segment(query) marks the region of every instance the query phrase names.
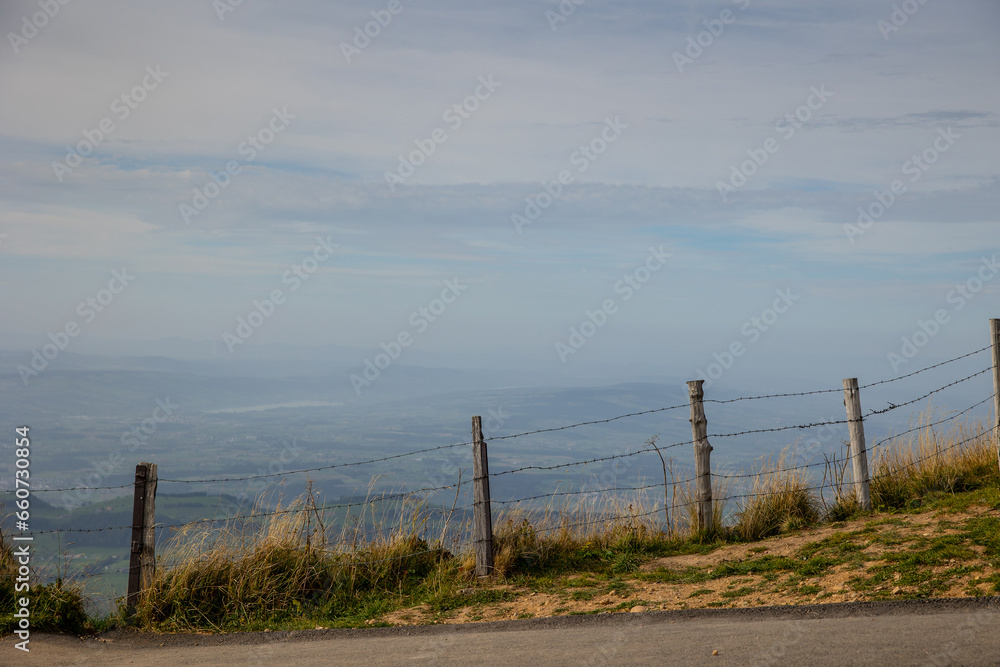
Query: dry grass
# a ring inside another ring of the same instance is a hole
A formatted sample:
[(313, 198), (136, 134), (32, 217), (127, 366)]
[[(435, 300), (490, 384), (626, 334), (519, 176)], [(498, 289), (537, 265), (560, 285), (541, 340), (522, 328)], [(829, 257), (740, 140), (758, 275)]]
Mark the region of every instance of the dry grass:
[[(662, 531), (662, 508), (650, 499), (649, 494), (636, 492), (626, 496), (606, 494), (592, 500), (556, 508), (551, 504), (540, 510), (517, 508), (501, 513), (495, 523), (494, 548), (494, 566), (496, 574), (504, 577), (514, 574), (563, 567), (590, 554), (615, 553), (628, 554), (619, 566), (626, 567), (625, 560), (653, 546), (677, 538)], [(472, 554), (468, 554), (464, 565), (470, 569), (474, 566)]]
[[(154, 582), (142, 597), (136, 620), (145, 627), (165, 629), (259, 629), (296, 618), (335, 619), (333, 624), (356, 625), (398, 607), (421, 601), (432, 609), (453, 608), (467, 591), (477, 589), (468, 523), (452, 527), (449, 515), (436, 542), (427, 539), (428, 522), (418, 503), (379, 514), (372, 503), (333, 533), (309, 491), (263, 523), (232, 524), (220, 530), (201, 530), (192, 526), (176, 536), (164, 558), (177, 565), (158, 569)], [(727, 487), (714, 488), (715, 533), (698, 532), (692, 482), (676, 482), (664, 461), (665, 494), (661, 490), (569, 496), (572, 501), (494, 511), (495, 579), (512, 580), (597, 570), (612, 575), (629, 572), (653, 556), (710, 549), (721, 540), (751, 541), (858, 513), (849, 485), (845, 484), (845, 460), (828, 460), (826, 479), (836, 495), (831, 504), (813, 490), (804, 470), (785, 470), (792, 465), (787, 449), (775, 460), (763, 458), (751, 469), (751, 481), (730, 525), (725, 525)], [(924, 496), (1000, 484), (995, 448), (990, 433), (981, 422), (958, 424), (944, 434), (926, 428), (919, 436), (890, 440), (875, 451), (871, 461), (872, 497), (877, 508), (900, 508), (919, 504)], [(924, 414), (922, 424), (933, 422), (931, 414)]]
[(360, 595), (392, 593), (406, 578), (423, 578), (448, 556), (441, 548), (430, 546), (412, 530), (421, 513), (415, 506), (409, 514), (401, 513), (395, 525), (362, 542), (357, 522), (352, 530), (345, 522), (337, 549), (331, 548), (321, 511), (317, 510), (312, 494), (308, 492), (282, 508), (281, 504), (263, 525), (251, 522), (232, 523), (218, 530), (190, 525), (174, 538), (162, 557), (177, 564), (171, 568), (159, 568), (151, 585), (144, 591), (136, 610), (136, 619), (141, 626), (166, 629), (208, 628), (216, 630), (262, 628), (288, 616), (315, 614), (326, 616), (337, 613), (338, 607), (351, 608)]
[[(890, 442), (876, 451), (870, 466), (872, 500), (875, 507), (887, 508), (901, 508), (917, 503), (928, 494), (936, 492), (953, 493), (1000, 482), (996, 447), (991, 430), (980, 420), (955, 424), (947, 431), (941, 432), (929, 427)], [(938, 419), (933, 410), (928, 409), (920, 415), (918, 425), (927, 425)]]
[(752, 482), (746, 493), (746, 498), (742, 500), (733, 531), (740, 540), (755, 541), (783, 532), (788, 532), (813, 525), (820, 520), (819, 499), (810, 488), (810, 480), (802, 469), (792, 469), (790, 449), (786, 447), (775, 462), (771, 457), (762, 458), (754, 467)]

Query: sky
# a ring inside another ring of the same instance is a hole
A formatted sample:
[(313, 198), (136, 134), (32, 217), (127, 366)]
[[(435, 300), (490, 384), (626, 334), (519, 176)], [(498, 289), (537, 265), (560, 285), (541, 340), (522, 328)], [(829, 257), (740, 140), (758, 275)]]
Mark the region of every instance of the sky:
[(157, 341), (175, 337), (212, 342), (219, 354), (238, 357), (274, 343), (358, 348), (357, 363), (437, 359), (441, 366), (526, 368), (558, 380), (580, 373), (619, 378), (653, 368), (694, 378), (714, 365), (720, 382), (775, 372), (801, 378), (890, 377), (988, 345), (988, 317), (1000, 317), (998, 251), (1000, 205), (1000, 5), (992, 1), (837, 2), (487, 2), (190, 0), (163, 2), (16, 0), (0, 5), (0, 283), (0, 345), (29, 353), (55, 340), (81, 352), (89, 341)]

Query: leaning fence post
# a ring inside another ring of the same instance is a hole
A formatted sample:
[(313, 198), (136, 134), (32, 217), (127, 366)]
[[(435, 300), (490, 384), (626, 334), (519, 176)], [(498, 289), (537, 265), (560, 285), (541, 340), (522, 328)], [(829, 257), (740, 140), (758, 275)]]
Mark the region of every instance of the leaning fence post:
[(858, 378), (843, 379), (844, 399), (848, 419), (851, 443), (850, 447), (855, 493), (860, 506), (865, 510), (871, 510), (870, 485), (864, 427)]
[(136, 465), (135, 478), (129, 576), (126, 603), (127, 613), (131, 615), (134, 610), (140, 592), (150, 585), (155, 571), (155, 497), (157, 481), (157, 464), (143, 462)]
[(472, 416), (474, 480), (474, 545), (476, 564), (476, 576), (483, 577), (492, 574), (494, 566), (492, 520), (491, 515), (487, 448), (483, 436), (480, 416)]
[(998, 465), (1000, 467), (1000, 319), (990, 319), (991, 332), (993, 372), (994, 388), (994, 408), (995, 426), (994, 433), (997, 447)]
[(687, 381), (691, 407), (691, 419), (695, 457), (695, 475), (698, 530), (712, 532), (714, 528), (714, 521), (710, 456), (712, 449), (707, 437), (707, 421), (703, 404), (703, 380)]

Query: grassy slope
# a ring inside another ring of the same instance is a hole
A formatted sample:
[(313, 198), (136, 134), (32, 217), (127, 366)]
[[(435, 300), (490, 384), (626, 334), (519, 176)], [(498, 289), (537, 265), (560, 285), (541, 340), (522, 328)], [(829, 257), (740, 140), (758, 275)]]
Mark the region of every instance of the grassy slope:
[[(755, 471), (757, 496), (738, 508), (737, 521), (708, 535), (691, 530), (691, 516), (672, 516), (670, 532), (664, 533), (642, 498), (589, 509), (593, 517), (611, 513), (619, 517), (582, 528), (565, 528), (566, 509), (541, 517), (516, 513), (495, 517), (496, 576), (484, 582), (473, 579), (471, 553), (450, 554), (438, 543), (418, 538), (423, 526), (402, 519), (371, 542), (352, 540), (346, 528), (335, 541), (341, 550), (323, 548), (331, 536), (307, 495), (271, 521), (266, 532), (231, 531), (206, 535), (193, 530), (167, 558), (176, 566), (160, 569), (133, 622), (146, 629), (230, 631), (461, 621), (650, 608), (675, 608), (890, 598), (997, 594), (1000, 590), (1000, 480), (993, 440), (981, 424), (960, 424), (947, 434), (925, 431), (919, 438), (894, 442), (877, 451), (871, 463), (873, 500), (878, 513), (859, 514), (844, 486), (830, 500), (813, 496), (807, 479), (781, 462), (763, 464)], [(38, 591), (63, 605), (60, 614), (36, 613), (37, 621), (58, 629), (63, 616), (81, 628), (72, 586)], [(681, 502), (690, 490), (678, 488)], [(6, 631), (11, 619), (0, 617)], [(830, 462), (833, 473), (842, 462)]]

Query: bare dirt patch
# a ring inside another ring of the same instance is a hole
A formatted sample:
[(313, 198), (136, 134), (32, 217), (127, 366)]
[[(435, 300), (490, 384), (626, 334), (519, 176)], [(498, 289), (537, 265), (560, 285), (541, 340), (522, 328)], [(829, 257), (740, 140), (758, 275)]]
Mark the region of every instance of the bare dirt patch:
[[(983, 580), (997, 571), (986, 557), (983, 547), (963, 538), (965, 520), (982, 516), (1000, 516), (1000, 511), (982, 505), (961, 510), (914, 514), (878, 514), (746, 544), (727, 545), (710, 553), (656, 558), (645, 563), (636, 571), (613, 579), (587, 574), (566, 575), (556, 582), (556, 592), (544, 592), (502, 585), (491, 588), (511, 592), (514, 598), (505, 602), (466, 606), (443, 613), (433, 611), (425, 605), (398, 610), (376, 620), (394, 625), (433, 623), (460, 623), (582, 614), (694, 608), (808, 604), (922, 597), (967, 597), (990, 594), (990, 584)], [(959, 557), (920, 565), (898, 564), (909, 555), (920, 553), (945, 536), (951, 536)], [(762, 570), (715, 577), (720, 566), (761, 561)], [(777, 557), (782, 566), (767, 570)]]

